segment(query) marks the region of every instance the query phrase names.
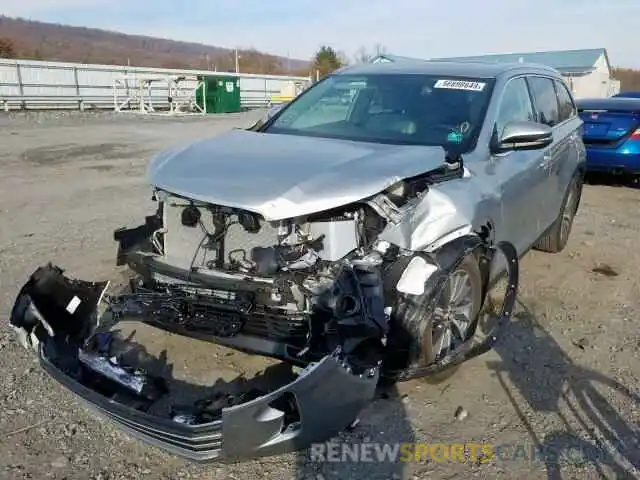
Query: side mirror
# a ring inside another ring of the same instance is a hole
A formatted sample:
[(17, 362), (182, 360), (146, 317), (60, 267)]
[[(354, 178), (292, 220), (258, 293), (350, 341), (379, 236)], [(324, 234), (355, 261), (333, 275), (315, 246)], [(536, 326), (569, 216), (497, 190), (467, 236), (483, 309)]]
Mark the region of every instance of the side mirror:
[(496, 153), (517, 150), (534, 150), (543, 148), (549, 145), (553, 142), (553, 133), (550, 127), (541, 123), (525, 121), (514, 121), (506, 124), (500, 137), (492, 150)]

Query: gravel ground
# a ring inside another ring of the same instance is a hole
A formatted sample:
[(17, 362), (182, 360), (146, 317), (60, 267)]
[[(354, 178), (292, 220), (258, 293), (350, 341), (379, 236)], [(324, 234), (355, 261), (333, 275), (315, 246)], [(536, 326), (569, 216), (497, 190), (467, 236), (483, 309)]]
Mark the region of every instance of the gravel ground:
[[(518, 312), (509, 331), (495, 350), (466, 364), (453, 378), (436, 386), (420, 381), (404, 383), (366, 408), (356, 429), (336, 440), (343, 442), (489, 443), (503, 447), (495, 459), (468, 461), (425, 459), (417, 463), (317, 462), (306, 452), (238, 464), (201, 466), (188, 463), (136, 441), (96, 418), (39, 369), (33, 357), (16, 344), (7, 328), (0, 329), (0, 443), (0, 479), (118, 479), (363, 478), (369, 480), (396, 478), (639, 478), (632, 466), (640, 467), (640, 404), (638, 400), (640, 291), (637, 270), (640, 254), (635, 246), (640, 228), (640, 198), (635, 188), (588, 184), (568, 248), (558, 256), (531, 252), (522, 262)], [(0, 116), (0, 313), (4, 322), (20, 285), (38, 265), (52, 259), (71, 275), (87, 279), (122, 279), (124, 273), (114, 266), (113, 230), (123, 225), (136, 225), (153, 208), (143, 176), (148, 156), (174, 144), (248, 125), (260, 115), (255, 113), (199, 118), (170, 118), (82, 114), (33, 114)], [(203, 385), (219, 376), (266, 367), (268, 361), (136, 325), (135, 332), (151, 351), (166, 351), (175, 377), (195, 375)], [(544, 446), (560, 455), (557, 459), (534, 454), (534, 446)]]

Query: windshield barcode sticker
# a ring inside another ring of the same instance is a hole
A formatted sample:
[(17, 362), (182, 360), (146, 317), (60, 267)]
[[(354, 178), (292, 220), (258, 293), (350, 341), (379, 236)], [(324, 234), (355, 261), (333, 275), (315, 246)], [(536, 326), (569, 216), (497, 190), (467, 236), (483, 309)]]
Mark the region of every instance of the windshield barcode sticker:
[(465, 90), (470, 91), (475, 91), (480, 92), (484, 90), (486, 83), (482, 82), (478, 82), (457, 80), (439, 80), (434, 84), (434, 88), (445, 89)]

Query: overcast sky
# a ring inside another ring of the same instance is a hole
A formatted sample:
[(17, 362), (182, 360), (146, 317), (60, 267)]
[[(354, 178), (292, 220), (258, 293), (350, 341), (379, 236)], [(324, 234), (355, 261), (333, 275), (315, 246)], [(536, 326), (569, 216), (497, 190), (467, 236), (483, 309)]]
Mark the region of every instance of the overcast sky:
[(384, 45), (389, 53), (422, 58), (500, 53), (607, 47), (613, 66), (640, 67), (640, 0), (321, 0), (183, 0), (0, 0), (0, 14), (33, 19), (190, 41), (225, 47), (252, 47), (272, 53), (303, 59), (309, 58), (320, 44), (328, 44), (352, 57), (360, 46)]

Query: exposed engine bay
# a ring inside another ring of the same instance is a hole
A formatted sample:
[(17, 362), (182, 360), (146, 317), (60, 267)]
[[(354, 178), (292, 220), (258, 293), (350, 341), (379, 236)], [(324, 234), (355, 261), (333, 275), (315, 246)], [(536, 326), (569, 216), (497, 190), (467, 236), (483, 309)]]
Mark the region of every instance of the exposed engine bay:
[(434, 177), (425, 177), (412, 181), (401, 181), (385, 192), (359, 203), (299, 218), (268, 222), (255, 213), (191, 200), (160, 191), (153, 193), (159, 207), (156, 214), (147, 218), (145, 225), (135, 229), (116, 231), (115, 238), (120, 244), (119, 259), (142, 275), (131, 284), (131, 293), (112, 299), (111, 309), (119, 315), (138, 315), (157, 325), (174, 331), (229, 339), (237, 335), (246, 335), (275, 343), (273, 350), (265, 346), (260, 352), (303, 363), (317, 360), (340, 347), (345, 355), (362, 354), (358, 347), (366, 350), (366, 368), (378, 366), (382, 360), (392, 302), (384, 302), (399, 280), (398, 274), (384, 279), (383, 273), (402, 257), (412, 254), (377, 239), (381, 231), (424, 193)]
[[(151, 251), (134, 258), (143, 258), (147, 254), (183, 273), (181, 279), (171, 278), (160, 269), (138, 269), (144, 275), (132, 284), (131, 294), (120, 296), (112, 305), (112, 309), (122, 315), (136, 313), (163, 327), (219, 337), (232, 337), (241, 333), (278, 343), (281, 347), (280, 356), (306, 362), (320, 358), (340, 345), (348, 356), (364, 341), (378, 342), (377, 348), (367, 347), (379, 358), (366, 367), (376, 366), (381, 357), (382, 343), (388, 331), (380, 267), (390, 253), (388, 245), (373, 243), (384, 222), (369, 206), (331, 212), (294, 221), (266, 222), (253, 213), (195, 203), (171, 196), (158, 194), (160, 203), (157, 216), (147, 221), (158, 227), (151, 235)], [(126, 243), (127, 231), (115, 234)]]

